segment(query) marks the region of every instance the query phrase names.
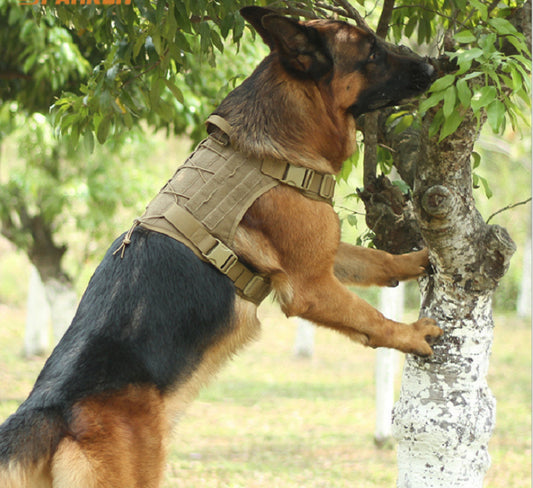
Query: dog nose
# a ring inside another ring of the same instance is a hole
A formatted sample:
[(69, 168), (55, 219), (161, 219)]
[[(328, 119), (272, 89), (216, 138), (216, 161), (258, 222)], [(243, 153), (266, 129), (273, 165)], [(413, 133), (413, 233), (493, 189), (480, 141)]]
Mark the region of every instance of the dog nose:
[(433, 65), (429, 63), (426, 62), (423, 69), (424, 70), (424, 74), (428, 76), (431, 80), (434, 80), (436, 77), (436, 71)]

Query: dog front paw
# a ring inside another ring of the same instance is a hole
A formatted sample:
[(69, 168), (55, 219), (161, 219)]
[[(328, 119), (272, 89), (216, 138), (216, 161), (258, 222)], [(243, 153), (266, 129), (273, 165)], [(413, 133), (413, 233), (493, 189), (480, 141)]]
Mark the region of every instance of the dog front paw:
[(395, 278), (391, 280), (392, 284), (396, 281), (403, 281), (417, 278), (425, 274), (429, 264), (429, 253), (427, 248), (422, 249), (422, 250), (400, 255), (395, 255), (392, 265), (392, 272)]
[(412, 324), (411, 324), (413, 331), (413, 338), (409, 352), (422, 357), (428, 357), (434, 354), (431, 346), (443, 335), (443, 331), (436, 324), (436, 320), (429, 318), (422, 318)]

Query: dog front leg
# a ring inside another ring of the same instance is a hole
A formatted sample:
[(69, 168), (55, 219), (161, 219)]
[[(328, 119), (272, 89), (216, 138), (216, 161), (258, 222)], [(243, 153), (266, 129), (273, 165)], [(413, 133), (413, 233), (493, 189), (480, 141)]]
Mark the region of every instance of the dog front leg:
[(411, 324), (406, 324), (393, 321), (386, 318), (377, 310), (345, 287), (332, 275), (311, 282), (302, 283), (300, 287), (294, 282), (294, 300), (283, 307), (287, 315), (297, 315), (318, 324), (338, 331), (355, 340), (371, 347), (385, 347), (394, 348), (406, 353), (411, 353), (423, 356), (428, 356), (432, 354), (431, 344), (442, 335), (441, 329), (437, 327), (433, 319), (423, 318)]
[(335, 274), (342, 283), (364, 286), (374, 285), (381, 286), (395, 286), (401, 281), (417, 278), (423, 274), (428, 263), (428, 253), (427, 249), (406, 254), (394, 255), (384, 251), (356, 246), (341, 242), (335, 258)]

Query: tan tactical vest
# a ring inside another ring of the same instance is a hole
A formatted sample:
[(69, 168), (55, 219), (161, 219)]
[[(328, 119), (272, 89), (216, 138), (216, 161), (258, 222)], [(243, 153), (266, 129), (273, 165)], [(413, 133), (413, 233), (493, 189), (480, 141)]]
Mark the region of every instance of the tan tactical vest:
[(117, 251), (122, 253), (129, 242), (133, 229), (138, 225), (167, 235), (187, 245), (200, 258), (212, 264), (234, 282), (238, 294), (258, 305), (270, 292), (269, 278), (255, 272), (238, 258), (232, 250), (236, 230), (244, 214), (257, 198), (280, 183), (289, 185), (299, 189), (306, 196), (331, 203), (334, 190), (334, 179), (332, 175), (321, 174), (309, 169), (276, 160), (258, 160), (234, 150), (230, 144), (231, 126), (219, 116), (211, 115), (206, 122), (220, 129), (201, 142), (195, 150), (147, 207), (145, 213), (137, 220)]

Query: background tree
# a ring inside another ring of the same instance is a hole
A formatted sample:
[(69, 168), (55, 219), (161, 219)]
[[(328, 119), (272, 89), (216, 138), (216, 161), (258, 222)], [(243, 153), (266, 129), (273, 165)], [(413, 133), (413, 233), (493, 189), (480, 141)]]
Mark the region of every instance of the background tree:
[[(180, 80), (162, 82), (162, 67), (156, 49), (159, 17), (152, 11), (138, 16), (138, 30), (147, 26), (137, 57), (129, 59), (136, 64), (130, 70), (131, 78), (124, 80), (119, 48), (125, 49), (125, 43), (119, 40), (120, 32), (111, 27), (116, 9), (103, 10), (91, 7), (69, 10), (20, 6), (16, 0), (0, 0), (0, 20), (4, 28), (0, 30), (0, 146), (4, 146), (0, 177), (0, 232), (28, 255), (43, 281), (51, 307), (55, 338), (59, 338), (70, 322), (77, 303), (73, 275), (80, 271), (80, 264), (107, 245), (116, 232), (115, 218), (120, 208), (132, 208), (135, 213), (141, 213), (150, 193), (167, 177), (167, 168), (153, 168), (148, 157), (153, 132), (162, 127), (182, 134), (188, 126), (193, 138), (201, 138), (200, 122), (213, 105), (219, 90), (228, 90), (238, 74), (239, 63), (227, 62), (228, 69), (211, 70), (206, 77), (204, 67), (213, 61), (213, 45), (220, 45), (221, 37), (205, 31), (206, 21), (199, 28), (205, 37), (194, 35), (190, 25), (200, 23), (183, 10), (188, 26), (187, 40), (178, 28), (175, 38), (189, 46), (186, 52), (182, 50), (176, 55), (183, 67)], [(120, 98), (114, 97), (115, 81), (123, 79), (122, 96), (133, 108), (125, 110)], [(110, 114), (118, 108), (121, 124), (115, 131)], [(53, 123), (59, 120), (68, 134), (61, 138)], [(76, 112), (77, 106), (67, 102), (74, 99), (87, 109)], [(234, 28), (241, 36), (244, 24), (241, 18)], [(246, 49), (249, 56), (255, 49), (251, 43)], [(187, 94), (187, 105), (181, 103), (182, 93)], [(55, 102), (59, 104), (56, 111), (49, 111)], [(241, 66), (248, 56), (242, 52)], [(151, 138), (144, 137), (148, 125)], [(138, 12), (130, 7), (124, 13)], [(41, 348), (36, 340), (35, 351)]]

